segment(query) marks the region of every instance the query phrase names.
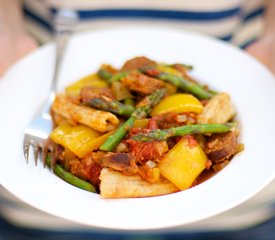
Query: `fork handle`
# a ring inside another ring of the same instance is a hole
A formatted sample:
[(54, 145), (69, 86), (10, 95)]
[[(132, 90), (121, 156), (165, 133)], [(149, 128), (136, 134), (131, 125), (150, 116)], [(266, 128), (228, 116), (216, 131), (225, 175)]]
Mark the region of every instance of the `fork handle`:
[(74, 31), (77, 23), (78, 21), (78, 17), (77, 13), (71, 10), (59, 10), (54, 16), (54, 26), (55, 32), (54, 30), (55, 46), (56, 55), (55, 62), (54, 71), (52, 80), (49, 93), (49, 100), (45, 106), (42, 112), (46, 114), (45, 115), (49, 113), (52, 104), (55, 98), (58, 79), (60, 74), (61, 66), (63, 60), (65, 49), (67, 46), (68, 39), (70, 38)]
[(50, 95), (51, 95), (55, 96), (57, 81), (59, 77), (61, 66), (60, 66), (63, 60), (65, 49), (67, 45), (68, 40), (72, 34), (75, 29), (78, 18), (78, 17), (77, 13), (71, 10), (61, 10), (55, 15), (54, 20), (55, 33), (56, 49), (56, 55), (55, 68), (54, 72), (53, 79), (50, 89)]

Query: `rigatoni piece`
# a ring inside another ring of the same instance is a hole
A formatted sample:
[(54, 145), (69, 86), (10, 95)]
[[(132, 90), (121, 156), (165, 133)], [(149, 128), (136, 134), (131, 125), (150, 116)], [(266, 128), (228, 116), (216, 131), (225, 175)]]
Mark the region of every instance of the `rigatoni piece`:
[(202, 112), (199, 116), (198, 121), (198, 123), (225, 123), (227, 122), (234, 117), (235, 114), (235, 110), (231, 102), (230, 96), (226, 93), (223, 92), (216, 95), (207, 103)]
[(147, 197), (163, 195), (180, 191), (174, 184), (165, 179), (161, 179), (159, 182), (151, 184), (141, 179), (140, 175), (130, 175), (128, 176), (116, 171), (111, 170), (107, 168), (103, 168), (101, 172), (100, 177), (101, 182), (100, 185), (100, 194), (102, 198), (128, 198)]
[(52, 111), (62, 116), (67, 119), (71, 123), (80, 123), (84, 125), (88, 126), (100, 132), (105, 132), (110, 131), (116, 128), (119, 123), (119, 119), (113, 114), (108, 112), (97, 110), (92, 109), (88, 107), (78, 105), (71, 102), (64, 94), (59, 94), (56, 98), (52, 106)]

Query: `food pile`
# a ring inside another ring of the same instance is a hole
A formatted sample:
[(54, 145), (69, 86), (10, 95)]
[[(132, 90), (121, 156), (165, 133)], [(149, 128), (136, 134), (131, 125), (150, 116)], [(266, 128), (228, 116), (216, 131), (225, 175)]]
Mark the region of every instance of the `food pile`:
[(58, 94), (52, 106), (52, 114), (56, 126), (50, 135), (49, 144), (54, 145), (55, 152), (47, 158), (47, 164), (52, 166), (55, 173), (66, 181), (80, 188), (99, 193), (102, 198), (117, 198), (157, 196), (176, 192), (190, 188), (204, 181), (226, 166), (231, 160), (234, 155), (241, 151), (243, 147), (238, 140), (239, 132), (234, 121), (236, 113), (228, 93), (222, 92), (216, 92), (198, 83), (190, 74), (192, 67), (184, 64), (177, 63), (173, 64), (159, 63), (145, 57), (136, 57), (125, 62), (119, 70), (108, 64), (102, 65), (97, 72), (81, 79), (66, 88), (64, 92)]

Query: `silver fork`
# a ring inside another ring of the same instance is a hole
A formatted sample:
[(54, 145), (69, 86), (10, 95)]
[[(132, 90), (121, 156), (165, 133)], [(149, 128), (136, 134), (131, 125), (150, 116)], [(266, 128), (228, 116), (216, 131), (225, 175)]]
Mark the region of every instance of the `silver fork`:
[(55, 150), (48, 142), (48, 138), (53, 128), (53, 122), (52, 117), (50, 113), (51, 106), (55, 98), (57, 82), (59, 77), (60, 69), (64, 54), (67, 43), (75, 28), (78, 18), (77, 14), (75, 12), (67, 10), (62, 10), (56, 14), (54, 21), (55, 30), (56, 52), (56, 58), (54, 72), (48, 99), (40, 111), (38, 115), (36, 115), (32, 121), (25, 130), (24, 133), (23, 149), (26, 162), (29, 163), (30, 153), (30, 148), (33, 148), (33, 153), (36, 166), (39, 158), (45, 164), (45, 154), (49, 151), (52, 157), (53, 157)]

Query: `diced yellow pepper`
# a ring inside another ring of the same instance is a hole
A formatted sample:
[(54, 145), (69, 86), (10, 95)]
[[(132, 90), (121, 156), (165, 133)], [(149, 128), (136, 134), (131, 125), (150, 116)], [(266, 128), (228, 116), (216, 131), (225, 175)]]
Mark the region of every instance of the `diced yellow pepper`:
[(181, 73), (177, 70), (169, 66), (162, 64), (158, 64), (156, 67), (159, 71), (171, 74), (178, 76), (181, 76)]
[(148, 125), (149, 119), (145, 119), (147, 118), (143, 119), (136, 119), (133, 126), (135, 128), (144, 128)]
[(186, 112), (190, 112), (201, 113), (203, 109), (203, 105), (201, 103), (197, 98), (190, 94), (178, 93), (180, 94), (175, 94), (167, 97), (165, 98), (158, 104), (154, 107), (151, 113), (151, 116), (155, 116), (166, 113), (171, 112), (181, 113)]
[(204, 170), (206, 165), (207, 157), (204, 152), (201, 148), (199, 144), (192, 138), (192, 142), (190, 144), (190, 138), (186, 137), (183, 137), (164, 157), (158, 164), (159, 170), (160, 168), (160, 173), (170, 181), (176, 185), (179, 189), (183, 190), (189, 188), (200, 173)]
[(81, 158), (88, 154), (90, 152), (97, 149), (105, 142), (107, 138), (112, 132), (102, 135), (98, 132), (90, 128), (83, 125), (80, 125), (72, 126), (68, 124), (63, 124), (65, 125), (61, 125), (54, 129), (50, 135), (51, 139), (56, 143), (61, 145), (66, 148), (67, 148), (71, 151), (77, 156)]
[(177, 91), (177, 87), (174, 85), (170, 83), (166, 82), (164, 82), (165, 88), (167, 92), (168, 95), (171, 95), (176, 93)]
[(151, 174), (151, 178), (155, 180), (156, 181), (154, 182), (159, 181), (160, 177), (160, 169), (156, 167), (155, 166), (152, 170)]
[(83, 78), (82, 78), (74, 83), (65, 88), (67, 94), (68, 93), (75, 95), (78, 95), (80, 92), (81, 88), (88, 86), (97, 87), (101, 87), (103, 88), (108, 87), (108, 84), (103, 80), (96, 74), (91, 74), (87, 76)]

